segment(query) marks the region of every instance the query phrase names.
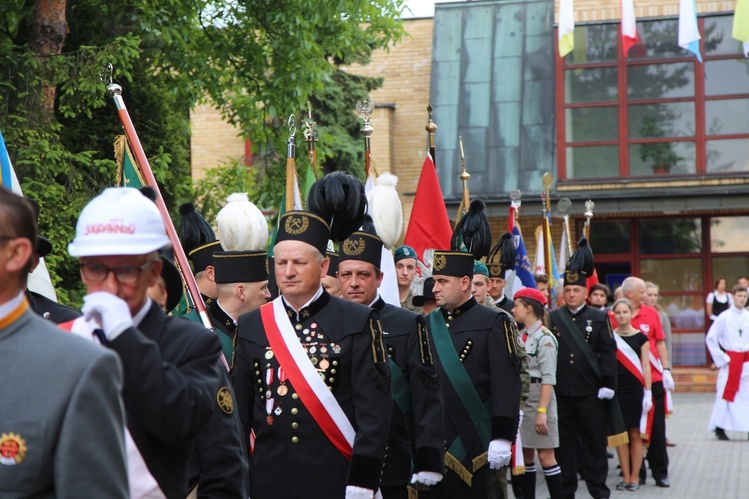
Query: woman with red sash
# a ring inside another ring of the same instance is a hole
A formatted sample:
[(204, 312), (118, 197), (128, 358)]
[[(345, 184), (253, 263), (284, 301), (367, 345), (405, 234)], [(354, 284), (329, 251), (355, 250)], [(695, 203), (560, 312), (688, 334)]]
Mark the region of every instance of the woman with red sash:
[(633, 311), (631, 302), (626, 299), (619, 299), (614, 303), (612, 310), (618, 324), (616, 331), (618, 372), (617, 395), (621, 412), (629, 435), (629, 443), (617, 447), (622, 473), (623, 480), (616, 486), (617, 490), (638, 491), (638, 478), (643, 459), (643, 440), (641, 435), (643, 427), (643, 416), (647, 414), (652, 407), (651, 375), (649, 355), (649, 341), (647, 336), (633, 327), (631, 323)]

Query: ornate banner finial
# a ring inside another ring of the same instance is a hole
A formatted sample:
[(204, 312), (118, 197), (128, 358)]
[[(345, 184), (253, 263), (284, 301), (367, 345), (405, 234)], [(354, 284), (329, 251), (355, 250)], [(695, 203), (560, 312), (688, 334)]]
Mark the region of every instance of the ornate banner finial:
[(358, 115), (364, 122), (362, 128), (360, 129), (361, 133), (367, 137), (372, 134), (374, 130), (371, 126), (369, 121), (372, 115), (375, 106), (373, 101), (359, 100), (356, 104), (356, 111)]

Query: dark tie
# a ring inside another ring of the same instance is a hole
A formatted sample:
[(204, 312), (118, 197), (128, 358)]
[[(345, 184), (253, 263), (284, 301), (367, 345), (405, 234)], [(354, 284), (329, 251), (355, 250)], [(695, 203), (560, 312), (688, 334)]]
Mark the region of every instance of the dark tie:
[(93, 332), (94, 335), (99, 339), (101, 344), (105, 346), (108, 345), (108, 341), (105, 334), (102, 329), (101, 329), (96, 328)]

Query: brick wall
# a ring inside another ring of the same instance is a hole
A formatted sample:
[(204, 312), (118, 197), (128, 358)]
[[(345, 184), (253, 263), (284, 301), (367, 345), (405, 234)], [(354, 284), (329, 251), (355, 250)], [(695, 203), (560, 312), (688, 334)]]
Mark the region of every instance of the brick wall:
[(218, 110), (209, 105), (198, 105), (190, 112), (191, 132), (191, 162), (192, 176), (194, 180), (202, 178), (205, 170), (216, 166), (221, 162), (240, 159), (244, 157), (244, 140), (238, 136), (239, 130), (222, 119)]

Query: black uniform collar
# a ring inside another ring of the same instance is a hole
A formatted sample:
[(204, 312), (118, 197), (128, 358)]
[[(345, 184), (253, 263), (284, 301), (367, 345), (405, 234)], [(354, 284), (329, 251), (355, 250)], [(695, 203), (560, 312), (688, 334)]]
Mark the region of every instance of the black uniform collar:
[(565, 306), (565, 307), (572, 318), (574, 318), (580, 315), (587, 309), (587, 305), (583, 304), (577, 312), (573, 312), (568, 306)]
[(465, 313), (476, 305), (478, 303), (472, 295), (468, 300), (458, 307), (456, 307), (451, 313), (441, 307), (440, 309), (444, 317), (448, 318), (452, 316), (455, 317), (459, 316)]
[(233, 318), (226, 313), (221, 307), (218, 302), (219, 301), (214, 301), (209, 307), (211, 314), (217, 323), (222, 325), (228, 329), (232, 330), (236, 329), (237, 325)]
[(503, 304), (508, 300), (509, 300), (506, 295), (502, 294), (500, 299), (494, 303), (497, 305), (501, 305)]
[(382, 311), (386, 304), (382, 297), (378, 295), (378, 299), (373, 303), (371, 307), (379, 313)]
[(201, 296), (206, 306), (211, 306), (215, 301), (214, 299), (209, 297), (201, 292)]
[(328, 292), (323, 289), (323, 291), (321, 295), (307, 306), (302, 308), (298, 313), (282, 299), (282, 302), (289, 318), (293, 321), (302, 322), (314, 316), (328, 304), (330, 300), (330, 296)]

